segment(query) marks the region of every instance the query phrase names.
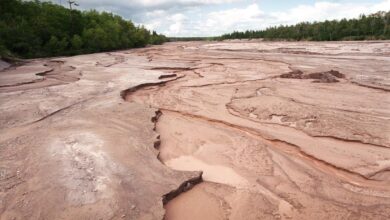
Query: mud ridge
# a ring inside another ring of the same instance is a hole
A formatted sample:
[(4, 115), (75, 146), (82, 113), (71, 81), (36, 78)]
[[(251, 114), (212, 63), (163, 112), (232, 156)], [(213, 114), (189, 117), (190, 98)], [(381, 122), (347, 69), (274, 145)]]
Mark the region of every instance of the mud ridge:
[[(179, 187), (167, 193), (162, 196), (162, 201), (163, 205), (165, 205), (170, 201), (181, 194), (182, 193), (187, 191), (197, 184), (201, 183), (203, 181), (202, 176), (203, 172), (199, 171), (197, 176), (196, 176), (185, 181), (179, 185)], [(160, 117), (160, 116), (164, 113), (159, 109), (155, 111), (155, 115), (151, 118), (151, 120), (154, 124), (153, 129), (153, 131), (157, 132), (156, 131), (157, 124)], [(157, 135), (154, 144), (154, 148), (158, 151), (161, 144), (161, 142), (160, 135)], [(165, 164), (160, 160), (159, 155), (160, 153), (157, 154), (157, 158), (161, 163), (161, 164), (165, 166)]]
[[(19, 83), (6, 85), (1, 85), (0, 88), (13, 87), (29, 84), (31, 84), (44, 81), (46, 79), (44, 78), (39, 78), (41, 79), (36, 79), (31, 81)], [(50, 72), (54, 71), (54, 68), (51, 68), (51, 69), (34, 74), (37, 76), (43, 76)]]
[(329, 55), (331, 54), (321, 53), (313, 52), (309, 51), (305, 51), (291, 50), (290, 48), (286, 48), (284, 49), (280, 48), (272, 51), (271, 49), (271, 52), (283, 53), (290, 54), (308, 55)]
[[(161, 139), (159, 133), (155, 138), (155, 140), (153, 144), (154, 149), (157, 150), (158, 150), (157, 156), (157, 160), (158, 160), (162, 163), (160, 164), (164, 164), (162, 160), (160, 158), (160, 153), (159, 149), (161, 144)], [(162, 113), (159, 109), (155, 111), (155, 115), (151, 118), (151, 122), (153, 123), (153, 131), (157, 133), (157, 123), (159, 119), (162, 114)]]
[[(162, 201), (163, 205), (165, 205), (170, 201), (182, 193), (187, 191), (197, 184), (201, 183), (203, 180), (202, 176), (204, 172), (200, 171), (199, 171), (197, 176), (194, 177), (182, 183), (178, 188), (171, 191), (167, 193), (162, 196)], [(137, 91), (146, 87), (153, 86), (163, 86), (167, 83), (178, 79), (184, 77), (184, 75), (180, 76), (170, 80), (157, 82), (153, 83), (145, 83), (122, 91), (120, 95), (121, 95), (122, 99), (125, 100), (127, 96)], [(156, 133), (157, 128), (157, 124), (160, 117), (163, 113), (160, 109), (155, 110), (155, 115), (151, 118), (151, 122), (155, 123), (154, 124), (153, 129)], [(161, 143), (160, 135), (157, 135), (155, 140), (153, 144), (154, 149), (159, 150)], [(165, 164), (159, 159), (160, 152), (159, 153), (158, 151), (157, 158), (165, 167)]]
[(150, 70), (154, 70), (167, 71), (188, 71), (193, 69), (194, 68), (186, 67), (152, 67), (154, 68), (150, 68)]
[(19, 83), (6, 85), (1, 85), (0, 88), (14, 87), (19, 86), (30, 84), (31, 84), (44, 81), (46, 79), (42, 78), (40, 79), (38, 79), (26, 82)]
[(81, 101), (74, 103), (63, 108), (57, 110), (41, 118), (30, 123), (27, 124), (32, 124), (42, 121), (59, 113), (64, 111), (77, 105), (88, 101), (94, 98), (95, 97), (92, 97), (85, 99)]
[(240, 81), (226, 82), (211, 83), (207, 84), (197, 85), (185, 86), (181, 86), (181, 88), (198, 88), (212, 86), (225, 85), (229, 85), (240, 84), (250, 82), (262, 81), (271, 79), (275, 79), (279, 77), (279, 75), (274, 75), (276, 76), (272, 76), (259, 79), (253, 79)]
[[(376, 147), (389, 149), (389, 147), (381, 145), (370, 143), (365, 142), (358, 140), (353, 140), (345, 139), (333, 136), (328, 136), (322, 135), (324, 136), (317, 135), (313, 135), (302, 130), (288, 125), (281, 124), (270, 122), (263, 122), (254, 120), (250, 118), (246, 118), (244, 119), (249, 120), (257, 123), (266, 124), (278, 125), (279, 126), (287, 127), (291, 128), (300, 132), (302, 132), (314, 138), (327, 138), (338, 141), (353, 143), (358, 143), (367, 145), (371, 147)], [(382, 171), (378, 171), (373, 174), (366, 175), (362, 175), (358, 173), (353, 172), (351, 173), (359, 175), (363, 178), (369, 180), (374, 180), (376, 179), (370, 177), (377, 175), (376, 174), (381, 172)], [(228, 102), (226, 106), (229, 113), (236, 117), (242, 118), (234, 109), (230, 107)], [(268, 140), (285, 142), (278, 139), (270, 139), (263, 137), (261, 137)], [(300, 149), (300, 147), (295, 145), (288, 142), (284, 143), (291, 145), (292, 145)], [(335, 167), (339, 169), (344, 169), (344, 171), (348, 172), (352, 172), (348, 170), (343, 168)], [(323, 162), (328, 164), (325, 160), (321, 162)], [(313, 156), (307, 154), (308, 156), (313, 157)], [(321, 160), (317, 158), (316, 158), (316, 160)], [(301, 152), (305, 154), (307, 153), (303, 152)], [(333, 166), (334, 165), (330, 164), (329, 165)]]
[(387, 168), (384, 168), (375, 172), (368, 174), (367, 177), (371, 179), (375, 179), (375, 177), (383, 173), (385, 173), (390, 172), (390, 167), (385, 167)]
[(382, 91), (386, 92), (390, 92), (390, 89), (378, 86), (370, 85), (365, 84), (354, 81), (351, 81), (351, 83), (356, 85), (368, 88)]
[(209, 59), (226, 60), (239, 60), (256, 61), (261, 61), (277, 63), (287, 64), (285, 65), (291, 66), (291, 64), (287, 62), (281, 60), (277, 60), (267, 59), (262, 57), (252, 58), (233, 57), (229, 58), (230, 57), (219, 57), (213, 58), (209, 57), (205, 57), (205, 59)]
[[(255, 120), (249, 117), (244, 117), (231, 106), (231, 102), (230, 102), (225, 105), (225, 106), (228, 112), (232, 115), (236, 117), (243, 118), (243, 119), (251, 121), (262, 124), (267, 124), (281, 126), (290, 128), (306, 134), (309, 136), (316, 138), (327, 138), (339, 141), (354, 143), (358, 143), (367, 145), (371, 147), (376, 147), (389, 149), (390, 147), (385, 145), (381, 145), (360, 140), (356, 139), (346, 139), (334, 136), (324, 135), (317, 135), (311, 134), (307, 132), (302, 129), (299, 129), (295, 127), (293, 127), (287, 124), (283, 124), (272, 122), (263, 121), (259, 120)], [(232, 101), (237, 99), (248, 98), (246, 97), (239, 97), (241, 98), (236, 98), (232, 99)], [(281, 115), (284, 116), (286, 115)]]
[(160, 75), (158, 79), (163, 79), (168, 78), (177, 77), (177, 74), (166, 74), (164, 75)]
[(124, 100), (126, 100), (126, 97), (131, 94), (137, 91), (138, 90), (148, 87), (155, 86), (163, 86), (167, 83), (185, 77), (185, 75), (180, 75), (175, 78), (163, 81), (147, 83), (140, 84), (136, 86), (130, 88), (122, 91), (120, 93), (121, 98)]
[[(364, 181), (374, 182), (378, 182), (379, 183), (377, 180), (373, 179), (372, 180), (369, 176), (365, 175), (355, 172), (349, 170), (345, 168), (343, 168), (327, 162), (327, 161), (320, 159), (312, 155), (305, 152), (298, 146), (294, 144), (278, 139), (274, 139), (270, 138), (266, 140), (268, 140), (278, 142), (295, 147), (298, 151), (300, 155), (315, 162), (318, 162), (324, 165), (329, 167), (329, 168), (343, 172), (346, 174), (351, 175), (354, 177), (356, 177)], [(340, 174), (340, 175), (336, 173), (336, 176), (341, 177), (341, 175), (344, 179), (344, 174)], [(355, 185), (356, 184), (352, 183), (346, 179), (343, 180), (346, 181), (351, 184)]]
[(334, 136), (320, 135), (315, 135), (307, 134), (310, 136), (317, 138), (327, 138), (336, 140), (345, 142), (354, 143), (358, 143), (368, 145), (370, 147), (376, 147), (390, 149), (390, 147), (385, 145), (381, 145), (372, 143), (370, 143), (355, 139), (346, 139)]
[(193, 72), (196, 76), (200, 78), (204, 78), (204, 76), (200, 73), (195, 70)]
[[(250, 128), (241, 126), (216, 119), (213, 119), (198, 115), (194, 115), (192, 114), (170, 109), (160, 108), (161, 111), (171, 112), (187, 117), (202, 120), (209, 122), (214, 123), (247, 133), (252, 135), (255, 137), (259, 137), (263, 139), (275, 143), (269, 146), (283, 151), (289, 154), (294, 153), (296, 157), (298, 153), (302, 157), (306, 158), (306, 161), (310, 162), (311, 164), (315, 163), (314, 167), (318, 167), (318, 164), (322, 164), (323, 166), (328, 168), (332, 170), (332, 174), (337, 173), (342, 173), (338, 177), (345, 179), (345, 181), (349, 182), (347, 176), (358, 181), (363, 183), (368, 182), (372, 182), (379, 183), (379, 182), (359, 173), (354, 172), (349, 170), (329, 163), (323, 160), (316, 158), (316, 157), (306, 153), (307, 152), (302, 151), (300, 147), (294, 144), (281, 140), (270, 137), (267, 137), (254, 130)], [(290, 149), (283, 150), (282, 147), (278, 147), (277, 144), (288, 145)], [(291, 149), (295, 149), (295, 152), (291, 152)]]
[(40, 76), (44, 76), (51, 72), (52, 72), (56, 69), (52, 67), (50, 68), (52, 69), (43, 72), (37, 73), (34, 75)]
[(25, 64), (29, 63), (29, 61), (21, 59), (14, 57), (10, 57), (5, 56), (1, 57), (1, 60), (9, 64), (9, 66), (5, 68), (0, 70), (0, 73), (3, 72), (14, 69), (19, 66), (25, 65)]
[[(274, 95), (262, 94), (264, 96), (271, 96), (280, 98), (284, 99), (288, 101), (295, 102), (295, 103), (309, 106), (316, 107), (316, 105), (310, 103), (299, 101), (296, 99), (288, 97), (278, 95), (272, 94)], [(347, 109), (338, 108), (330, 106), (319, 106), (322, 108), (326, 108), (331, 110), (335, 110), (349, 113), (366, 114), (368, 114), (368, 113), (360, 111)], [(254, 95), (239, 97), (235, 97), (230, 100), (235, 100), (251, 98), (258, 96), (257, 94), (252, 94)], [(369, 114), (371, 117), (383, 118), (378, 115), (373, 114)], [(256, 88), (256, 92), (263, 88), (269, 88), (267, 87), (261, 87), (257, 89)], [(230, 104), (231, 104), (231, 102), (227, 103)]]
[(311, 82), (318, 83), (332, 83), (339, 82), (339, 80), (337, 79), (344, 78), (346, 76), (338, 71), (332, 70), (329, 71), (305, 74), (300, 70), (293, 70), (292, 72), (280, 75), (280, 78), (297, 79), (315, 79), (315, 80)]
[(120, 64), (126, 61), (125, 57), (121, 55), (115, 55), (111, 53), (105, 53), (108, 55), (112, 57), (114, 57), (114, 61), (111, 63), (105, 65), (99, 62), (96, 62), (95, 66), (104, 67), (110, 67), (117, 64)]

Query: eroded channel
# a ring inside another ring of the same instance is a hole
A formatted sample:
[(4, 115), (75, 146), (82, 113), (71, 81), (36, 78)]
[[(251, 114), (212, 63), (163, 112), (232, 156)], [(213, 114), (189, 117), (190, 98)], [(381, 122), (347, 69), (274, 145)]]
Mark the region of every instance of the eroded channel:
[[(390, 178), (386, 171), (390, 165), (389, 138), (384, 134), (389, 128), (380, 123), (379, 118), (388, 117), (388, 111), (382, 108), (388, 104), (379, 101), (389, 95), (384, 91), (377, 91), (355, 85), (343, 76), (336, 80), (313, 81), (304, 77), (292, 79), (280, 77), (291, 71), (291, 67), (302, 65), (303, 58), (287, 64), (285, 60), (291, 55), (282, 54), (280, 60), (261, 59), (258, 54), (220, 52), (224, 59), (220, 60), (212, 49), (174, 55), (186, 60), (194, 59), (192, 68), (157, 67), (182, 77), (154, 85), (147, 85), (122, 95), (127, 101), (140, 103), (160, 110), (162, 114), (156, 124), (156, 131), (160, 134), (159, 147), (159, 160), (172, 169), (186, 171), (202, 171), (204, 181), (166, 203), (166, 219), (302, 219), (325, 218), (340, 219), (348, 217), (385, 219), (389, 217), (390, 193), (388, 189)], [(320, 58), (309, 63), (313, 66), (305, 74), (334, 71), (322, 68)], [(154, 53), (149, 55), (153, 60), (166, 59), (163, 53)], [(375, 93), (376, 98), (362, 101), (359, 96)], [(258, 88), (267, 88), (266, 95), (270, 98), (264, 99)], [(299, 106), (299, 114), (290, 112)], [(330, 114), (337, 115), (336, 121), (332, 121)], [(315, 112), (307, 105), (316, 106)], [(356, 112), (347, 111), (357, 106)], [(234, 112), (230, 104), (234, 101)], [(355, 91), (350, 94), (346, 88)], [(342, 66), (337, 70), (343, 72)], [(295, 106), (291, 107), (292, 100)]]
[(390, 219), (390, 128), (389, 71), (388, 42), (281, 42), (231, 41), (225, 42), (179, 42), (131, 50), (47, 59), (31, 60), (20, 66), (9, 67), (0, 72), (0, 119), (1, 123), (0, 148), (0, 219), (11, 219), (178, 219), (257, 219)]

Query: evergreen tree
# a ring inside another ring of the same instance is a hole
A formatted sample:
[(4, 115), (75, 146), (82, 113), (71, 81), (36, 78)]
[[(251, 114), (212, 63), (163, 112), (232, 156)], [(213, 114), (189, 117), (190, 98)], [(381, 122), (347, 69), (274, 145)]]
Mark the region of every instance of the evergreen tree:
[(166, 41), (166, 37), (153, 32), (152, 34), (143, 27), (137, 27), (130, 21), (125, 20), (119, 16), (105, 12), (98, 12), (95, 10), (86, 11), (70, 10), (61, 6), (49, 2), (14, 0), (0, 0), (0, 55), (13, 53), (15, 55), (27, 58), (76, 54), (147, 46), (145, 45), (155, 43), (160, 44)]
[(270, 27), (264, 30), (239, 32), (235, 31), (229, 34), (222, 35), (219, 39), (240, 39), (245, 38), (249, 39), (256, 38), (262, 38), (270, 40), (309, 40), (324, 41), (347, 40), (359, 40), (386, 39), (390, 39), (390, 12), (379, 12), (367, 16), (362, 14), (358, 19), (345, 19), (311, 23), (305, 22), (289, 26)]

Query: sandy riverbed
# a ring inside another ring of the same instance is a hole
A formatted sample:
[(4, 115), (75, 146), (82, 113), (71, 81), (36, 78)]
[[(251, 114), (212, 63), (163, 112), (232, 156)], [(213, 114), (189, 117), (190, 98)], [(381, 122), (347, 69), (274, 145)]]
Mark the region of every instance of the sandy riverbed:
[(196, 42), (172, 43), (141, 49), (50, 59), (31, 60), (21, 66), (8, 67), (0, 73), (0, 219), (7, 219), (238, 219), (390, 219), (390, 42), (265, 42), (235, 41), (231, 42)]

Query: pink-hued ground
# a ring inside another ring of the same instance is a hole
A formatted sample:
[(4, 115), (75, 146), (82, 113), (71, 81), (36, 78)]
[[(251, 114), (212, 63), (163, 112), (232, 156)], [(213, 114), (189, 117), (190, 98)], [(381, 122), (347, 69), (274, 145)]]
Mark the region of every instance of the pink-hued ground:
[(140, 49), (62, 58), (29, 60), (24, 65), (8, 67), (5, 63), (0, 76), (0, 219), (195, 219), (390, 219), (390, 42), (288, 42), (226, 41), (222, 42), (188, 42), (172, 43)]

